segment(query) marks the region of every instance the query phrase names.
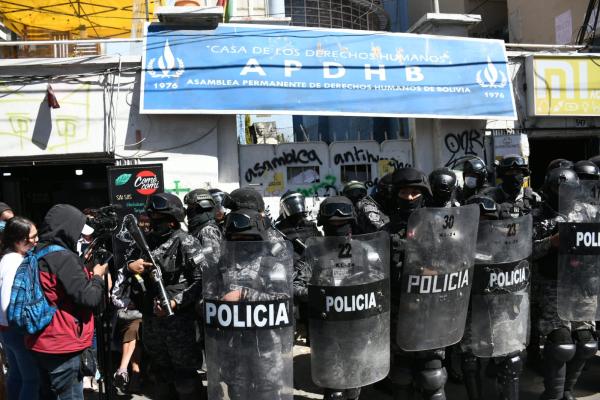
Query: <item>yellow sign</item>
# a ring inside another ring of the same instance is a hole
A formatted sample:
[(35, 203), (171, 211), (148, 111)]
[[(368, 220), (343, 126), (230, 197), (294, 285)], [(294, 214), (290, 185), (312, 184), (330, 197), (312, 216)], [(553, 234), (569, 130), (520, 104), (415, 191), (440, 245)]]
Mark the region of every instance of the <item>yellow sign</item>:
[(600, 116), (600, 57), (584, 56), (530, 56), (527, 61), (527, 75), (528, 107), (529, 115), (536, 116)]

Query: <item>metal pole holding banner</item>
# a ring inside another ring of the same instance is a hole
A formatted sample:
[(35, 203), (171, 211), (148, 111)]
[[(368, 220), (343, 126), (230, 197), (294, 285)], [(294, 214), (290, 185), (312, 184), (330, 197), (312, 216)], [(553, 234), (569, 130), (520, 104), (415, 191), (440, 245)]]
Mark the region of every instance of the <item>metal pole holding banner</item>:
[(434, 13), (438, 13), (440, 12), (439, 5), (439, 1), (437, 0), (432, 0), (433, 9)]

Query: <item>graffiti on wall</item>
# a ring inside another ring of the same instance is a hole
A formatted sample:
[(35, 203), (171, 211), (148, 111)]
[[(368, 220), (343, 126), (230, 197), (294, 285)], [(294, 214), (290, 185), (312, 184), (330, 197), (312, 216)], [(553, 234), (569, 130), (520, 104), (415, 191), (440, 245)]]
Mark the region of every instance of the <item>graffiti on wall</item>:
[(335, 154), (333, 158), (335, 165), (352, 164), (359, 163), (361, 162), (367, 164), (377, 164), (380, 169), (381, 162), (387, 167), (383, 168), (387, 171), (410, 166), (410, 164), (399, 160), (394, 157), (388, 157), (378, 154), (373, 154), (367, 149), (360, 149), (353, 145), (353, 149), (342, 153)]
[(290, 165), (304, 165), (317, 162), (321, 166), (323, 163), (314, 149), (306, 150), (308, 149), (302, 149), (298, 151), (294, 150), (288, 152), (284, 152), (270, 159), (262, 160), (254, 164), (251, 168), (247, 168), (244, 177), (247, 184), (252, 183), (254, 178), (261, 177), (268, 171), (274, 171), (281, 167), (284, 167)]
[(306, 188), (296, 188), (296, 191), (300, 192), (306, 197), (327, 197), (333, 195), (338, 195), (339, 193), (336, 187), (337, 178), (332, 175), (327, 175), (322, 182), (316, 183)]
[(455, 167), (457, 160), (466, 155), (473, 155), (481, 157), (485, 159), (485, 151), (484, 134), (482, 131), (475, 129), (468, 129), (458, 133), (449, 132), (445, 135), (444, 140), (445, 147), (449, 155), (449, 157), (444, 166), (451, 168), (451, 169)]

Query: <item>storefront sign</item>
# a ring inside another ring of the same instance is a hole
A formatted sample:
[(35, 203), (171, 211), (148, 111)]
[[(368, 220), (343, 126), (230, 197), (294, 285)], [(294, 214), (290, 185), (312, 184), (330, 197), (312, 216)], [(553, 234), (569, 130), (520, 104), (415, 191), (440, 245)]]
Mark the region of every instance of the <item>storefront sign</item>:
[(584, 56), (530, 56), (527, 60), (527, 87), (528, 113), (532, 116), (600, 116), (600, 57)]
[(125, 215), (130, 214), (135, 215), (139, 222), (146, 225), (141, 227), (144, 232), (149, 227), (149, 220), (142, 216), (147, 199), (151, 194), (164, 192), (163, 168), (162, 164), (123, 166), (108, 167), (108, 186), (111, 205), (118, 205), (117, 212), (119, 220), (119, 226), (113, 237), (113, 251), (115, 258), (115, 266), (123, 266), (128, 256), (127, 252), (134, 248), (133, 240), (124, 227), (122, 222)]
[(141, 113), (238, 114), (250, 113), (448, 118), (499, 119), (516, 119), (514, 101), (503, 41), (496, 40), (343, 30), (292, 27), (222, 24), (215, 31), (181, 30), (159, 25), (149, 25), (145, 47)]

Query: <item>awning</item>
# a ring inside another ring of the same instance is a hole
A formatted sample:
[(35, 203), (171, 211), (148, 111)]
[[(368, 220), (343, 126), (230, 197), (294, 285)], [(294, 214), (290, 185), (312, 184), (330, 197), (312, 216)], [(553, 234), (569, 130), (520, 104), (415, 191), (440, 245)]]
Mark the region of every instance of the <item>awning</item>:
[[(96, 38), (129, 37), (132, 29), (132, 23), (136, 21), (145, 22), (145, 0), (26, 0), (12, 1), (0, 0), (0, 20), (11, 30), (24, 37), (28, 37), (33, 30), (48, 30), (58, 32), (73, 32), (77, 38)], [(155, 4), (161, 6), (161, 0), (148, 0), (149, 8), (148, 13), (152, 19)]]

